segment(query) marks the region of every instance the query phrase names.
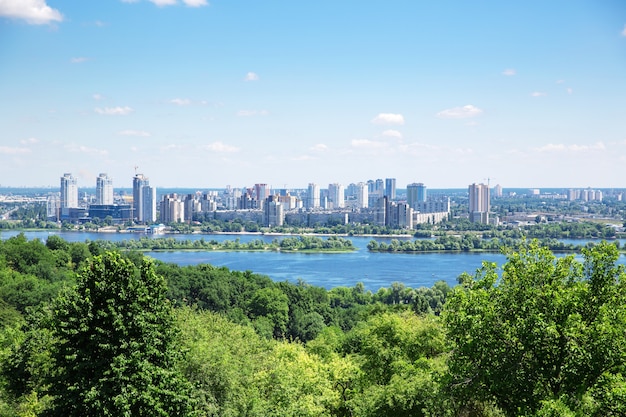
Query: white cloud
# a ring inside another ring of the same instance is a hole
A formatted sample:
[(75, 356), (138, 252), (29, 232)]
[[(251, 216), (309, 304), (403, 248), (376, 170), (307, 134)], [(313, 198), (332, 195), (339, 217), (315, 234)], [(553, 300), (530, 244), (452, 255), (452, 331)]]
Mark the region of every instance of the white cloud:
[(89, 58), (85, 57), (73, 57), (75, 58), (71, 58), (70, 62), (74, 64), (81, 63), (85, 62), (89, 60)]
[(45, 0), (0, 0), (0, 16), (4, 16), (12, 18), (22, 19), (31, 24), (48, 24), (54, 22), (61, 22), (63, 18), (62, 14), (57, 10), (52, 8), (47, 5)]
[(104, 96), (100, 94), (96, 93), (97, 94), (93, 94), (92, 97), (94, 100), (99, 101), (104, 99)]
[(118, 131), (118, 135), (123, 136), (147, 137), (149, 137), (152, 135), (148, 132), (139, 130), (133, 130), (127, 129), (129, 130), (123, 130), (119, 132)]
[(533, 97), (540, 97), (547, 96), (547, 93), (543, 92), (536, 91), (529, 94)]
[(516, 75), (516, 70), (514, 69), (508, 68), (510, 69), (505, 69), (502, 73), (503, 75), (508, 76), (512, 76)]
[(389, 124), (392, 125), (404, 125), (404, 118), (402, 114), (380, 113), (374, 118), (370, 122), (374, 124), (381, 125)]
[(245, 77), (244, 80), (247, 81), (257, 81), (261, 78), (259, 78), (258, 74), (257, 74), (253, 72), (248, 72)]
[(390, 129), (383, 132), (382, 131), (382, 135), (388, 137), (392, 137), (400, 139), (404, 138), (403, 137), (402, 133), (396, 130)]
[(157, 6), (160, 7), (175, 5), (177, 4), (177, 0), (148, 0)]
[(474, 117), (478, 116), (483, 113), (483, 110), (476, 107), (472, 105), (464, 105), (466, 106), (452, 108), (444, 110), (436, 114), (437, 118), (452, 119), (457, 119)]
[(230, 153), (237, 152), (241, 149), (240, 148), (222, 143), (221, 141), (217, 141), (204, 146), (202, 146), (202, 149), (213, 152), (222, 153)]
[(237, 116), (242, 117), (261, 116), (265, 116), (269, 115), (269, 111), (265, 110), (259, 110), (261, 111), (253, 110), (241, 110), (237, 112)]
[(29, 153), (32, 151), (28, 148), (20, 147), (14, 147), (0, 146), (0, 154), (12, 155), (25, 154)]
[(95, 148), (88, 147), (83, 145), (69, 144), (71, 145), (66, 145), (65, 148), (72, 152), (75, 152), (88, 154), (105, 156), (108, 155), (108, 151)]
[(388, 144), (384, 142), (377, 141), (373, 141), (366, 139), (353, 139), (351, 142), (351, 146), (355, 148), (373, 149), (377, 149), (384, 148), (388, 147)]
[(556, 81), (557, 84), (561, 84), (565, 82), (565, 80), (561, 79), (560, 79)]
[(35, 144), (39, 143), (40, 142), (37, 138), (31, 137), (31, 138), (19, 140), (22, 145)]
[(191, 104), (192, 103), (191, 100), (187, 99), (176, 98), (171, 100), (170, 99), (170, 103), (180, 106), (186, 106)]
[(204, 0), (183, 0), (183, 2), (186, 6), (191, 7), (198, 7), (207, 6), (209, 5), (208, 1)]
[(119, 107), (113, 107), (97, 108), (96, 107), (95, 112), (102, 115), (127, 115), (133, 112), (134, 110), (130, 107), (127, 106), (123, 107), (117, 106)]
[(573, 89), (568, 87), (567, 90), (566, 88), (567, 93), (571, 95), (573, 93)]
[(324, 152), (328, 150), (328, 146), (324, 144), (320, 143), (321, 144), (317, 144), (310, 148), (310, 150), (318, 152)]
[(583, 145), (573, 144), (569, 145), (561, 144), (548, 144), (544, 146), (534, 149), (535, 151), (542, 152), (573, 152), (598, 151), (603, 151), (607, 149), (603, 142), (598, 142), (591, 145)]

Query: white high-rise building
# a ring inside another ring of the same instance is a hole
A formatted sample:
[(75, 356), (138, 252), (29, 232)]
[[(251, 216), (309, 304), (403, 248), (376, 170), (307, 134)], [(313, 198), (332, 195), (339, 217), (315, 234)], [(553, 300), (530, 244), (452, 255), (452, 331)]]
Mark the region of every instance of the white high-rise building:
[(141, 196), (142, 194), (142, 201), (141, 208), (142, 212), (141, 217), (143, 222), (148, 223), (152, 223), (156, 222), (157, 218), (156, 201), (156, 188), (145, 184), (142, 188)]
[(73, 177), (71, 173), (65, 173), (60, 179), (60, 209), (73, 208), (78, 208), (78, 190), (77, 181), (75, 177)]
[(359, 208), (368, 208), (368, 200), (369, 196), (368, 191), (368, 184), (366, 183), (361, 182), (356, 185), (356, 199), (357, 203), (356, 207)]
[(469, 213), (470, 221), (481, 223), (489, 223), (490, 199), (490, 193), (489, 186), (485, 184), (474, 184), (469, 185), (468, 189), (469, 195)]
[(164, 195), (160, 205), (161, 206), (160, 211), (161, 222), (166, 224), (171, 223), (184, 222), (184, 203), (178, 194), (174, 193)]
[(313, 183), (309, 183), (308, 187), (307, 200), (307, 204), (306, 208), (310, 209), (319, 208), (320, 206), (320, 192), (319, 185)]
[(114, 192), (112, 179), (105, 173), (100, 173), (96, 180), (96, 204), (101, 205), (110, 205), (114, 204)]
[(134, 212), (133, 216), (136, 221), (148, 223), (156, 221), (156, 190), (154, 187), (150, 187), (149, 183), (149, 179), (142, 174), (136, 174), (133, 178), (133, 206)]
[(329, 199), (332, 204), (332, 208), (336, 209), (345, 208), (345, 191), (343, 185), (336, 183), (332, 183), (334, 184), (329, 184)]

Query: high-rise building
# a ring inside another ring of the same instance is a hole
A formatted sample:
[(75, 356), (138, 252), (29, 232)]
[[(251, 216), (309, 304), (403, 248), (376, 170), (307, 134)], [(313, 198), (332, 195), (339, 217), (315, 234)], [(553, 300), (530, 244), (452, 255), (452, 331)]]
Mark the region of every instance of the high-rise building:
[(257, 208), (262, 208), (263, 205), (265, 201), (270, 194), (270, 187), (266, 184), (255, 184), (254, 188), (255, 192), (255, 196), (257, 203)]
[(368, 190), (368, 186), (366, 183), (361, 182), (357, 184), (356, 185), (356, 207), (359, 208), (368, 208), (368, 197), (369, 199)]
[(332, 208), (336, 209), (340, 209), (345, 207), (345, 193), (343, 185), (336, 183), (329, 184), (328, 190), (329, 192), (329, 200), (332, 205)]
[(74, 208), (78, 208), (78, 194), (77, 179), (73, 177), (71, 173), (65, 173), (60, 179), (60, 209)]
[(320, 208), (320, 192), (319, 185), (313, 183), (309, 183), (308, 187), (307, 198), (307, 203), (306, 208), (309, 209)]
[(142, 192), (141, 192), (143, 201), (141, 207), (142, 212), (141, 217), (143, 222), (148, 223), (152, 223), (156, 222), (157, 218), (156, 203), (156, 188), (148, 185), (142, 186)]
[(184, 203), (181, 199), (178, 194), (174, 193), (164, 195), (160, 204), (160, 214), (161, 222), (166, 223), (164, 224), (182, 222), (185, 220), (184, 213)]
[(279, 200), (279, 196), (275, 195), (271, 195), (265, 200), (264, 204), (264, 220), (265, 226), (271, 227), (276, 226), (283, 226), (284, 222), (284, 209), (282, 204)]
[(498, 184), (493, 187), (494, 197), (495, 197), (499, 198), (503, 196), (503, 192), (502, 187), (500, 184)]
[(114, 195), (113, 182), (111, 178), (105, 173), (100, 173), (96, 180), (96, 205), (110, 205), (114, 204)]
[(156, 188), (149, 186), (149, 179), (142, 174), (136, 174), (133, 178), (133, 217), (136, 221), (141, 222), (148, 223), (156, 221)]
[(385, 196), (390, 200), (395, 200), (396, 198), (396, 179), (394, 178), (386, 178), (385, 181), (385, 192), (384, 196)]
[(421, 202), (425, 202), (427, 198), (426, 197), (426, 186), (422, 183), (413, 183), (408, 185), (407, 186), (407, 202), (411, 207), (415, 209)]
[(469, 185), (468, 189), (469, 195), (469, 217), (471, 222), (485, 223), (489, 223), (490, 199), (490, 193), (489, 186), (485, 184), (474, 184)]

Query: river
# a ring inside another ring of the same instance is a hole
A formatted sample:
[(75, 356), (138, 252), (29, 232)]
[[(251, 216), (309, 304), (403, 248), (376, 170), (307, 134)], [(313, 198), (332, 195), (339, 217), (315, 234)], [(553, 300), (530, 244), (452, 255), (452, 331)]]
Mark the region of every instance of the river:
[[(184, 266), (204, 263), (226, 267), (233, 270), (250, 271), (266, 275), (276, 281), (285, 281), (296, 282), (301, 279), (310, 284), (323, 287), (328, 289), (339, 286), (352, 286), (361, 281), (368, 290), (376, 291), (382, 287), (388, 287), (396, 281), (413, 288), (430, 287), (438, 280), (443, 280), (452, 286), (456, 284), (458, 276), (464, 272), (474, 274), (484, 261), (494, 262), (500, 267), (507, 258), (500, 253), (420, 253), (414, 254), (369, 252), (366, 247), (368, 242), (373, 239), (382, 242), (389, 242), (392, 238), (364, 237), (349, 237), (357, 248), (355, 252), (337, 253), (317, 253), (243, 252), (207, 252), (185, 251), (151, 252), (147, 255), (164, 262), (174, 263)], [(101, 239), (115, 241), (136, 239), (147, 236), (143, 234), (48, 231), (26, 231), (25, 236), (29, 239), (38, 239), (45, 241), (49, 235), (57, 235), (70, 242)], [(169, 234), (167, 235), (147, 235), (154, 238), (165, 237), (194, 240), (200, 239), (221, 241), (239, 239), (243, 242), (259, 239), (268, 242), (281, 236), (246, 234)], [(20, 233), (20, 231), (0, 231), (0, 239), (7, 239)], [(621, 255), (619, 262), (626, 263)], [(400, 239), (413, 239), (408, 237)]]

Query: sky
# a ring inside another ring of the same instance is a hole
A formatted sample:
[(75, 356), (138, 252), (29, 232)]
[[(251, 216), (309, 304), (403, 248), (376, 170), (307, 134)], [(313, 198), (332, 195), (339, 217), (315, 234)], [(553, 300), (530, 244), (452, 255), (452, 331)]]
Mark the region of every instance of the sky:
[(305, 188), (307, 184), (354, 183), (380, 178), (396, 178), (399, 189), (418, 181), (430, 188), (463, 188), (472, 183), (500, 184), (505, 188), (626, 188), (626, 2), (620, 0), (431, 1), (427, 0), (346, 1), (179, 0), (0, 0), (0, 186), (57, 186), (64, 172), (76, 175), (80, 187), (94, 187), (98, 173), (109, 173), (116, 187), (131, 187), (134, 172), (146, 174), (152, 186), (204, 188), (243, 187), (265, 182), (275, 188)]

